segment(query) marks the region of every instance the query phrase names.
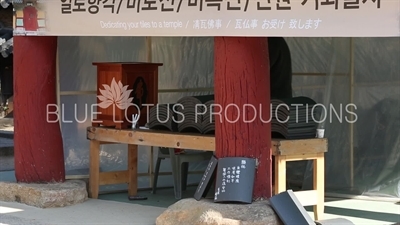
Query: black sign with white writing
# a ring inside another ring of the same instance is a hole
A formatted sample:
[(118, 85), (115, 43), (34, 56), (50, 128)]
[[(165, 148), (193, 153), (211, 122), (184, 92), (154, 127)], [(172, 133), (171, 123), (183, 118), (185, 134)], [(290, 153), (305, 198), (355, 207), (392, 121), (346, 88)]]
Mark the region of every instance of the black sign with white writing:
[(252, 203), (253, 188), (254, 184), (255, 176), (256, 164), (256, 160), (251, 158), (237, 157), (229, 157), (225, 158), (221, 158), (218, 160), (218, 164), (216, 184), (214, 202), (233, 202), (248, 203)]
[(206, 196), (214, 181), (215, 177), (215, 170), (218, 163), (218, 159), (214, 156), (213, 155), (205, 171), (203, 176), (200, 181), (196, 191), (194, 197), (196, 200), (200, 200), (201, 198)]

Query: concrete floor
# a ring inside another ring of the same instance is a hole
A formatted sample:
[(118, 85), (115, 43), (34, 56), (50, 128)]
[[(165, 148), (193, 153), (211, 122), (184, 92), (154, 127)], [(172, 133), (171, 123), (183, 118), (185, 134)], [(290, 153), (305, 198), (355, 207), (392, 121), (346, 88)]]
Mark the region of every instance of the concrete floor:
[[(325, 208), (325, 215), (324, 219), (345, 218), (351, 221), (357, 225), (378, 225), (394, 224), (400, 222), (400, 206), (394, 202), (387, 202), (373, 201), (350, 199), (326, 199)], [(307, 207), (308, 211), (310, 212), (309, 208)]]
[[(393, 224), (400, 221), (400, 205), (393, 202), (371, 201), (352, 199), (326, 198), (325, 203), (325, 212), (324, 219), (345, 218), (357, 225), (386, 225)], [(148, 197), (148, 200), (130, 202), (127, 198), (127, 192), (120, 193), (104, 194), (99, 196), (100, 199), (135, 204), (140, 204), (146, 206), (150, 206), (167, 207), (175, 202), (172, 188), (168, 189), (161, 189), (157, 191), (157, 194), (151, 194), (150, 191), (141, 191), (140, 194)], [(196, 186), (191, 186), (183, 194), (183, 198), (191, 198), (196, 190)], [(306, 207), (306, 209), (312, 218), (314, 218), (312, 207)]]
[[(90, 199), (83, 203), (76, 205), (62, 208), (46, 209), (41, 209), (14, 202), (0, 202), (0, 225), (68, 225), (66, 224), (93, 225), (111, 224), (120, 225), (126, 224), (135, 225), (154, 225), (157, 217), (170, 205), (176, 202), (172, 188), (159, 189), (156, 194), (151, 194), (148, 190), (138, 193), (149, 198), (147, 200), (137, 201), (129, 201), (126, 192), (99, 195), (99, 199)], [(351, 199), (340, 199), (326, 198), (324, 219), (343, 218), (348, 219), (357, 225), (386, 225), (400, 223), (400, 205), (393, 202), (370, 201)], [(0, 159), (0, 181), (16, 182), (13, 169), (13, 155), (3, 156)], [(0, 134), (0, 150), (13, 146), (13, 140), (7, 137), (8, 132), (13, 132), (12, 120), (0, 119), (0, 131), (6, 134), (5, 136)], [(191, 185), (187, 191), (182, 194), (184, 198), (192, 197), (196, 187)], [(313, 218), (312, 207), (306, 207), (307, 210)]]
[[(170, 205), (176, 203), (172, 188), (158, 190), (156, 194), (151, 194), (149, 190), (140, 191), (139, 195), (148, 197), (147, 200), (128, 201), (128, 196), (126, 192), (107, 194), (101, 194), (98, 199), (90, 199), (83, 203), (76, 205), (62, 208), (50, 209), (40, 209), (22, 204), (13, 202), (0, 202), (0, 225), (63, 225), (70, 224), (89, 225), (112, 224), (153, 225), (156, 218)], [(391, 225), (396, 223), (400, 223), (400, 204), (393, 202), (371, 201), (352, 199), (342, 199), (326, 198), (324, 219), (345, 218), (357, 225)], [(15, 181), (13, 171), (4, 171), (0, 173), (0, 181)], [(189, 187), (187, 191), (183, 193), (183, 198), (189, 198), (193, 196), (195, 187)], [(312, 207), (305, 208), (313, 219)]]
[[(119, 225), (127, 224), (136, 225), (154, 225), (155, 220), (167, 207), (175, 202), (174, 196), (172, 188), (157, 189), (157, 194), (151, 194), (150, 190), (141, 190), (138, 195), (147, 196), (147, 200), (130, 201), (126, 192), (105, 194), (101, 194), (98, 199), (90, 199), (83, 203), (76, 205), (62, 208), (50, 209), (40, 209), (28, 206), (18, 203), (0, 202), (0, 225), (14, 225), (18, 224), (29, 225), (65, 225), (69, 224), (90, 225), (112, 224)], [(324, 219), (345, 218), (357, 225), (391, 225), (400, 222), (400, 205), (394, 202), (371, 201), (352, 199), (342, 199), (326, 198)], [(4, 171), (0, 173), (0, 180), (15, 181), (13, 171)], [(189, 198), (193, 196), (196, 186), (189, 186), (187, 191), (183, 193), (183, 198)], [(305, 207), (312, 218), (313, 218), (312, 207)]]
[(0, 202), (0, 225), (83, 225), (109, 225), (113, 224), (117, 225), (155, 225), (155, 219), (166, 209), (161, 207), (147, 206), (111, 201), (90, 199), (83, 203), (72, 206), (60, 208), (41, 209), (17, 203), (4, 202)]

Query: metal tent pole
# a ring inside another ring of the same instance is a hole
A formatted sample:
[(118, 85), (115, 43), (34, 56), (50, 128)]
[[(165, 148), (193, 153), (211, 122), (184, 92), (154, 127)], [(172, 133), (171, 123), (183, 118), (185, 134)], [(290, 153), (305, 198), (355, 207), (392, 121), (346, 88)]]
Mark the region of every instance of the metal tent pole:
[[(350, 103), (354, 104), (354, 40), (351, 36), (350, 39)], [(350, 123), (350, 133), (349, 137), (350, 141), (350, 177), (351, 187), (353, 190), (354, 186), (354, 123)], [(354, 120), (353, 108), (351, 108), (350, 121)]]
[[(61, 101), (60, 88), (60, 79), (59, 62), (59, 49), (57, 46), (56, 61), (56, 90), (57, 106), (59, 110), (58, 113), (59, 118), (61, 118)], [(61, 119), (59, 119), (59, 125), (62, 132), (62, 123)]]
[[(148, 158), (149, 166), (148, 171), (150, 179), (149, 180), (150, 187), (152, 188), (154, 184), (153, 183), (153, 178), (154, 158), (154, 148), (152, 145), (150, 148), (149, 160)], [(147, 62), (152, 62), (152, 41), (150, 36), (146, 37), (146, 52)]]

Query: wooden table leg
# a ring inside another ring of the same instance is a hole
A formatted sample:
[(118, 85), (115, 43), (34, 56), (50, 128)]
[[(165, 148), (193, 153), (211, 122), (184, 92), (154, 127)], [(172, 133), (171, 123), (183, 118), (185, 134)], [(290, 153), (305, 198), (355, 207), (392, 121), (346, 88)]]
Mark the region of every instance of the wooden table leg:
[(277, 155), (276, 157), (275, 155), (275, 182), (274, 187), (275, 185), (275, 195), (280, 193), (286, 191), (286, 156), (281, 156)]
[(138, 178), (137, 180), (138, 174), (137, 176), (138, 152), (138, 146), (136, 145), (132, 145), (128, 144), (128, 192), (129, 196), (132, 196), (137, 195), (137, 190), (138, 184), (137, 186)]
[(325, 167), (324, 162), (324, 153), (318, 153), (318, 155), (316, 159), (314, 159), (313, 168), (313, 178), (314, 182), (313, 186), (314, 190), (317, 190), (318, 200), (317, 205), (314, 206), (314, 214), (315, 220), (319, 220), (323, 219), (324, 209), (324, 192), (325, 194), (324, 186), (325, 182), (324, 177), (325, 173), (324, 168)]
[(182, 195), (181, 188), (182, 187), (181, 182), (178, 182), (182, 179), (179, 176), (180, 172), (180, 168), (179, 163), (177, 157), (179, 157), (175, 155), (175, 149), (173, 148), (169, 148), (169, 152), (171, 165), (173, 179), (174, 185), (174, 189), (175, 199), (181, 199)]
[(98, 198), (99, 190), (99, 183), (100, 163), (100, 153), (99, 155), (100, 149), (100, 142), (95, 140), (91, 140), (90, 142), (89, 165), (89, 197), (97, 199)]

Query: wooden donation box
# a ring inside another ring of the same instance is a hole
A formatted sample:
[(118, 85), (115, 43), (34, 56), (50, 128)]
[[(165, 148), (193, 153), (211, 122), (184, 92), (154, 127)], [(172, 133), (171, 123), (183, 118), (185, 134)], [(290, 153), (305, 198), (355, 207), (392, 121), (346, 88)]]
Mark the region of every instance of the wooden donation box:
[(114, 127), (118, 129), (126, 129), (131, 127), (133, 119), (132, 115), (141, 113), (136, 126), (144, 126), (147, 122), (148, 110), (158, 102), (158, 67), (163, 65), (162, 63), (108, 62), (94, 62), (93, 65), (97, 66), (97, 110), (95, 118), (92, 122), (93, 126), (103, 126)]

